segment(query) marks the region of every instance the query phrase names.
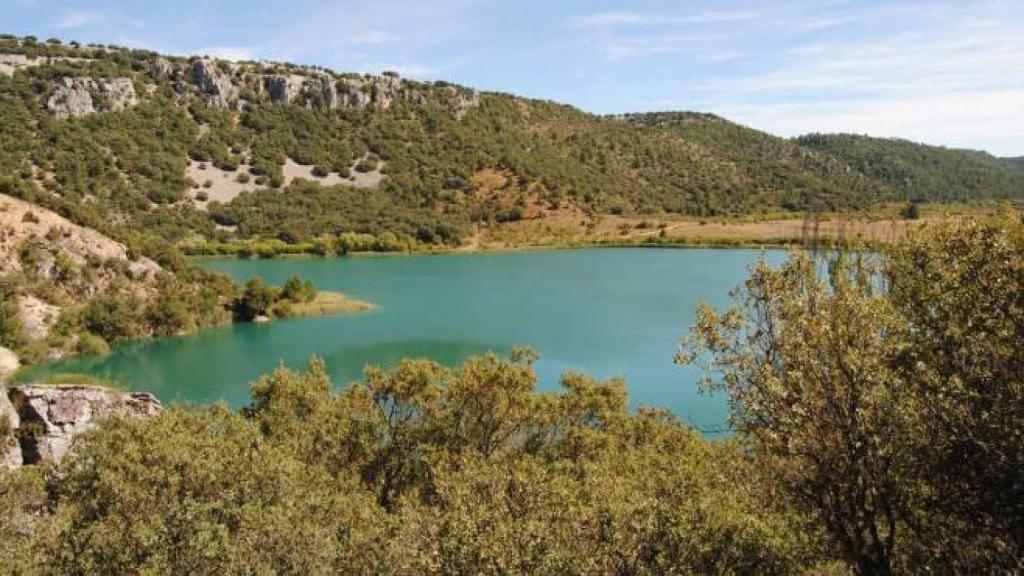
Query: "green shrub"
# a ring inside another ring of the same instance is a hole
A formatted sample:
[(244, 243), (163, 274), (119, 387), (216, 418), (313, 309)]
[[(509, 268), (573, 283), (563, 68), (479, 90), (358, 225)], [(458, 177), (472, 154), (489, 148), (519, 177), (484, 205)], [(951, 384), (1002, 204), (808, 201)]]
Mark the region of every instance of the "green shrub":
[(86, 355), (95, 356), (104, 356), (110, 353), (110, 345), (100, 336), (88, 332), (84, 332), (79, 335), (76, 346), (76, 352)]

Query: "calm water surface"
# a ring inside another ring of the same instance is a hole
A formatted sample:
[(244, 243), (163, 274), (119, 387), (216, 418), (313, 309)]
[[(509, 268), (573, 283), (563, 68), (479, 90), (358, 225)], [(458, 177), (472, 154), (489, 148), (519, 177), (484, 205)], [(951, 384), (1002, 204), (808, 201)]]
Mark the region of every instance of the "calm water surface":
[[(405, 356), (426, 356), (451, 365), (470, 355), (491, 350), (504, 353), (516, 346), (530, 345), (542, 355), (536, 366), (543, 389), (556, 389), (559, 374), (570, 369), (600, 377), (625, 376), (633, 405), (666, 406), (687, 422), (706, 428), (724, 422), (725, 399), (701, 395), (696, 387), (698, 371), (673, 365), (672, 358), (679, 338), (686, 330), (701, 299), (720, 307), (729, 303), (728, 291), (744, 280), (747, 265), (759, 256), (758, 250), (708, 249), (591, 249), (459, 255), (431, 255), (281, 260), (204, 260), (201, 265), (230, 275), (242, 282), (255, 275), (279, 285), (292, 273), (313, 280), (320, 289), (340, 291), (378, 305), (369, 313), (227, 326), (185, 337), (160, 339), (118, 346), (107, 358), (75, 358), (34, 369), (18, 378), (25, 381), (49, 372), (78, 372), (116, 379), (132, 389), (151, 391), (165, 401), (210, 402), (222, 400), (237, 408), (247, 402), (249, 383), (281, 363), (301, 368), (313, 354), (323, 357), (337, 386), (359, 378), (364, 364), (390, 365)], [(767, 252), (768, 260), (781, 261), (782, 252)]]

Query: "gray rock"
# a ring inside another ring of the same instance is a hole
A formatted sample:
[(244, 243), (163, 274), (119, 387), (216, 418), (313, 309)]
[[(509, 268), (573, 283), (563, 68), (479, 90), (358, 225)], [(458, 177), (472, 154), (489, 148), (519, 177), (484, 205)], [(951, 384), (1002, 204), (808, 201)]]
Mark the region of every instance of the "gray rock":
[(452, 93), (449, 103), (453, 114), (460, 120), (468, 110), (479, 105), (480, 100), (479, 93), (475, 90), (471, 89), (457, 88), (453, 86), (447, 87)]
[[(22, 465), (23, 460), (20, 446), (14, 432), (19, 426), (20, 422), (17, 411), (8, 399), (8, 392), (4, 384), (0, 380), (0, 470), (14, 468)], [(5, 348), (0, 349), (13, 356), (11, 352)], [(18, 360), (15, 355), (15, 363)]]
[(53, 91), (47, 102), (47, 110), (56, 117), (62, 119), (85, 116), (101, 111), (118, 111), (136, 105), (138, 101), (132, 80), (128, 78), (95, 79), (87, 77), (61, 77), (55, 83)]
[(77, 436), (94, 428), (100, 420), (110, 417), (123, 417), (146, 418), (154, 416), (162, 410), (160, 402), (149, 393), (126, 393), (103, 387), (76, 385), (32, 385), (12, 389), (9, 394), (11, 401), (17, 408), (22, 432), (20, 440), (24, 464), (34, 464), (44, 461), (60, 461), (71, 449)]
[(349, 78), (343, 78), (336, 84), (337, 92), (337, 103), (338, 107), (363, 109), (370, 103), (370, 89), (367, 83), (361, 80)]
[(210, 97), (211, 102), (222, 108), (229, 108), (237, 102), (238, 90), (231, 82), (227, 74), (220, 69), (215, 61), (210, 59), (200, 59), (193, 62), (190, 70), (192, 80), (202, 93)]
[(269, 75), (263, 77), (263, 85), (269, 96), (272, 102), (288, 104), (293, 103), (299, 99), (302, 93), (304, 78), (300, 76), (288, 75)]
[(97, 81), (97, 88), (107, 101), (107, 111), (119, 111), (137, 105), (138, 100), (132, 79), (123, 77)]
[(306, 99), (307, 106), (315, 108), (334, 108), (338, 107), (338, 92), (333, 79), (324, 73), (311, 78), (307, 79), (303, 86), (303, 92)]
[(94, 82), (90, 79), (83, 80), (69, 77), (64, 77), (57, 80), (53, 91), (47, 102), (47, 110), (57, 118), (62, 119), (86, 116), (95, 112), (90, 87)]
[(158, 57), (151, 62), (149, 71), (152, 79), (157, 80), (170, 77), (174, 71), (172, 64), (167, 59), (160, 57)]
[[(0, 346), (0, 381), (4, 380), (8, 375), (12, 373), (20, 367), (20, 362), (18, 356), (12, 351), (5, 347)], [(0, 404), (2, 404), (6, 397), (0, 399)]]

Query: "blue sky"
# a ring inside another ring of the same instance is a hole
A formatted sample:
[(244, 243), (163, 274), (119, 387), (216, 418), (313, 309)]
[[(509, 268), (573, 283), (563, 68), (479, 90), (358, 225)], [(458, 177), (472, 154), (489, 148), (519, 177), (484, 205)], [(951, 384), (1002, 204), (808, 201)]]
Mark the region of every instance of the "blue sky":
[(231, 58), (272, 59), (327, 66), (338, 71), (376, 72), (388, 68), (419, 79), (445, 79), (470, 86), (565, 102), (596, 113), (678, 109), (708, 111), (784, 136), (814, 131), (844, 131), (902, 137), (946, 146), (980, 148), (1002, 155), (1024, 155), (1024, 0), (904, 1), (644, 1), (640, 2), (503, 0), (248, 1), (92, 1), (0, 0), (0, 29), (7, 33), (120, 44), (178, 54), (203, 53)]

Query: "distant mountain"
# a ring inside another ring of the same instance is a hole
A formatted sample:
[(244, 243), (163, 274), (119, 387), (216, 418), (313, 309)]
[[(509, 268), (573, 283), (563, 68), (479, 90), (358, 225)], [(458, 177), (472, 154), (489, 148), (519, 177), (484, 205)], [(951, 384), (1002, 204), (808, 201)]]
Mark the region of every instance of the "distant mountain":
[(878, 138), (849, 134), (811, 134), (795, 139), (796, 143), (804, 147), (828, 154), (848, 164), (858, 173), (888, 185), (903, 199), (934, 202), (975, 200), (981, 197), (1004, 199), (1019, 199), (1024, 197), (1024, 181), (1019, 170), (1015, 170), (1009, 163), (984, 152), (946, 148), (915, 143), (899, 139)]
[(605, 213), (648, 215), (742, 215), (768, 210), (862, 209), (891, 199), (936, 201), (1023, 197), (1020, 173), (987, 154), (845, 135), (782, 139), (706, 114), (677, 112), (601, 117), (561, 104), (475, 90), (442, 82), (415, 82), (389, 72), (374, 76), (272, 62), (230, 62), (202, 57), (182, 58), (110, 46), (49, 43), (0, 36), (0, 192), (35, 202), (130, 245), (270, 238), (290, 243), (308, 242), (345, 233), (372, 235), (374, 245), (460, 244), (477, 228), (522, 218), (571, 218), (577, 221)]

